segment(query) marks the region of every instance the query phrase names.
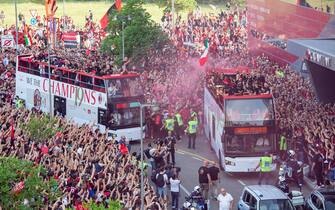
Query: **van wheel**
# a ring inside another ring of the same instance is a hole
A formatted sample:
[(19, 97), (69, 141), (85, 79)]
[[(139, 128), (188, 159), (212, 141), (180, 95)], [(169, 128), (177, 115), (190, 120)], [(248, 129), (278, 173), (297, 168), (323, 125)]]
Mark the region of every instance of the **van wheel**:
[(221, 170), (224, 171), (225, 171), (225, 170), (222, 164), (222, 159), (220, 149), (219, 152), (219, 165)]

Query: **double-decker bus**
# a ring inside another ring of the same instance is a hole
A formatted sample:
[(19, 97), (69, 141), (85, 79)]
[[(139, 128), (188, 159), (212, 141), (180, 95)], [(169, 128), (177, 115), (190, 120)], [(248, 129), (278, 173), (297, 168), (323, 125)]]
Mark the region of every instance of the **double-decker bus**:
[[(236, 69), (225, 69), (217, 72), (214, 78), (207, 78), (206, 85), (204, 89), (204, 125), (205, 135), (209, 140), (212, 148), (215, 152), (223, 169), (228, 172), (249, 172), (254, 171), (260, 160), (260, 157), (267, 153), (276, 155), (277, 143), (275, 124), (275, 117), (273, 99), (271, 93), (247, 94), (225, 94), (224, 85), (219, 84), (221, 79), (229, 81), (229, 77), (235, 77), (238, 72), (250, 73), (248, 68), (238, 68)], [(275, 170), (276, 165), (274, 163), (272, 170)], [(208, 84), (211, 79), (211, 85)], [(213, 79), (217, 80), (213, 83)]]
[[(140, 83), (140, 75), (135, 73), (121, 74), (115, 74), (99, 76), (93, 73), (88, 73), (84, 71), (67, 69), (54, 65), (50, 65), (50, 70), (51, 74), (49, 75), (48, 63), (42, 60), (35, 60), (32, 55), (20, 55), (18, 59), (16, 78), (16, 96), (25, 102), (26, 108), (38, 110), (56, 115), (60, 115), (78, 124), (88, 124), (98, 128), (104, 133), (108, 128), (108, 133), (114, 135), (118, 138), (124, 136), (131, 140), (136, 140), (140, 139), (140, 103), (143, 103), (144, 97)], [(55, 56), (50, 56), (51, 64), (63, 63), (62, 58)]]

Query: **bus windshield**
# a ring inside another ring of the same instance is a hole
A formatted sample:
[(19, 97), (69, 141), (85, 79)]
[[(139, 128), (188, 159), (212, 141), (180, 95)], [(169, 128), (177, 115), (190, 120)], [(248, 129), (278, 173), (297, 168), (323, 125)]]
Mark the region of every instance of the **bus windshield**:
[(275, 147), (274, 142), (274, 134), (252, 134), (238, 135), (234, 135), (226, 134), (225, 137), (225, 149), (227, 154), (238, 155), (246, 155), (263, 154), (266, 152), (273, 152)]
[(225, 101), (226, 118), (226, 122), (227, 126), (251, 125), (266, 125), (268, 121), (274, 120), (274, 116), (273, 103), (271, 98), (269, 99), (229, 99)]
[(108, 94), (109, 98), (113, 98), (130, 97), (139, 96), (143, 95), (143, 90), (141, 87), (140, 82), (140, 78), (138, 77), (133, 77), (129, 78), (123, 78), (111, 79), (107, 81), (107, 86)]

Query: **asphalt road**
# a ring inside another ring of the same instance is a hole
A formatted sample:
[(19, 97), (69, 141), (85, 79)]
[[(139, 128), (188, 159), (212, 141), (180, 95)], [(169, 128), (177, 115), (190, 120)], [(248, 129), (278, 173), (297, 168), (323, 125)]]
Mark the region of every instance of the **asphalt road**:
[[(197, 138), (195, 150), (187, 148), (187, 140), (185, 136), (181, 141), (177, 143), (176, 160), (176, 166), (181, 167), (180, 179), (182, 183), (181, 190), (181, 194), (179, 204), (180, 208), (185, 200), (185, 196), (191, 192), (196, 185), (198, 185), (198, 177), (197, 172), (200, 166), (202, 166), (204, 160), (216, 161), (218, 160), (214, 152), (211, 151), (208, 141), (203, 136)], [(258, 174), (254, 173), (228, 173), (221, 171), (220, 174), (220, 182), (219, 186), (225, 188), (227, 192), (231, 194), (234, 199), (234, 209), (237, 209), (237, 203), (241, 195), (243, 189), (245, 185), (253, 185), (258, 183)], [(211, 199), (210, 204), (210, 210), (218, 210), (218, 202)], [(270, 183), (275, 184), (277, 177), (277, 172), (273, 172), (272, 180), (271, 178)], [(306, 195), (311, 191), (309, 188), (304, 186), (302, 192)], [(132, 148), (132, 151), (139, 151), (139, 144), (135, 143)], [(298, 188), (291, 184), (290, 186), (290, 190), (294, 189), (298, 191)], [(145, 145), (146, 146), (148, 142), (146, 142)]]

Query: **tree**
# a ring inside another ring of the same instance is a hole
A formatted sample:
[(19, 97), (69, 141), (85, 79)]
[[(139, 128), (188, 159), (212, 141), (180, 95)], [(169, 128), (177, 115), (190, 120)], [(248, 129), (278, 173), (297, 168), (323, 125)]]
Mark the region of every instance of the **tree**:
[(45, 115), (39, 116), (41, 115), (37, 116), (34, 116), (26, 123), (22, 125), (22, 127), (29, 137), (33, 140), (37, 142), (45, 141), (54, 136), (59, 128), (56, 128), (55, 125), (57, 125), (57, 119), (55, 118), (51, 118), (50, 120), (49, 116)]
[(103, 42), (102, 46), (102, 50), (106, 52), (112, 53), (117, 56), (118, 65), (122, 60), (122, 24), (124, 24), (125, 53), (125, 56), (133, 58), (135, 60), (142, 58), (146, 55), (149, 49), (162, 48), (168, 41), (167, 36), (161, 30), (160, 26), (158, 25), (150, 19), (151, 17), (149, 13), (142, 7), (144, 1), (140, 0), (128, 0), (127, 4), (123, 6), (122, 11), (119, 13), (115, 10), (112, 11), (110, 15), (109, 24), (107, 28), (109, 35)]
[[(176, 12), (179, 13), (181, 11), (191, 11), (195, 8), (197, 4), (196, 0), (174, 0), (174, 7)], [(171, 10), (172, 6), (172, 0), (162, 0), (158, 1), (160, 6), (165, 7), (169, 10)]]
[(109, 204), (108, 208), (104, 208), (106, 207), (102, 204), (98, 204), (94, 202), (91, 199), (89, 203), (85, 203), (84, 202), (83, 207), (90, 210), (121, 210), (122, 208), (122, 206), (120, 202), (118, 201), (110, 201)]
[[(41, 209), (48, 204), (53, 204), (60, 195), (60, 194), (57, 188), (57, 182), (52, 178), (48, 181), (42, 178), (46, 176), (46, 170), (41, 166), (34, 166), (32, 162), (16, 159), (18, 158), (2, 157), (0, 159), (0, 206), (4, 209)], [(19, 185), (23, 186), (21, 191)]]

